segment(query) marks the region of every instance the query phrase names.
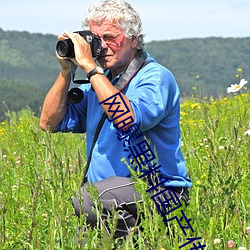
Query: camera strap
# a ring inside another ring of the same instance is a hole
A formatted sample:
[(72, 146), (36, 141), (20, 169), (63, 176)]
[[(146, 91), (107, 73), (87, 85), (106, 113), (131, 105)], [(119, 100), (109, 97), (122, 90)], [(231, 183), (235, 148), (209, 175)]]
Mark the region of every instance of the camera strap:
[[(145, 55), (143, 50), (139, 50), (136, 56), (131, 62), (116, 84), (115, 87), (121, 92), (126, 88), (132, 79), (140, 69), (147, 65), (150, 61), (146, 61), (146, 55)], [(107, 115), (105, 112), (104, 112), (98, 124), (92, 144), (84, 172), (84, 174), (81, 186), (83, 186), (87, 181), (87, 175), (89, 167), (90, 162), (92, 157), (92, 153), (102, 127), (106, 119)]]

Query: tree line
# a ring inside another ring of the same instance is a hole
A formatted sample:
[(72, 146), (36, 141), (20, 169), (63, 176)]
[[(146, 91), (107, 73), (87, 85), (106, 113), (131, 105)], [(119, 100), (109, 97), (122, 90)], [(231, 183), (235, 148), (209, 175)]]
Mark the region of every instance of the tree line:
[[(185, 98), (195, 94), (196, 97), (209, 96), (218, 97), (226, 94), (226, 88), (232, 84), (237, 83), (240, 78), (250, 79), (250, 38), (228, 38), (210, 37), (201, 39), (196, 38), (160, 41), (154, 41), (145, 44), (145, 50), (160, 63), (167, 67), (174, 75), (180, 88), (182, 97)], [(0, 30), (0, 120), (4, 119), (5, 113), (8, 109), (11, 111), (17, 111), (25, 107), (29, 107), (38, 115), (46, 93), (55, 80), (60, 69), (60, 66), (55, 55), (55, 47), (58, 39), (54, 35), (13, 31)]]

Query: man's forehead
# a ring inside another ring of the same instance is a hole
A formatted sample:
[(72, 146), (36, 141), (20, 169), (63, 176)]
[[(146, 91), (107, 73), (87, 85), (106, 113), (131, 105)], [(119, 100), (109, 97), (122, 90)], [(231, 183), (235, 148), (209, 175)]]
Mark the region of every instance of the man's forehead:
[(101, 23), (90, 22), (90, 30), (95, 33), (101, 34), (108, 33), (114, 33), (121, 32), (121, 29), (118, 24), (111, 23), (107, 21), (104, 21), (104, 22), (100, 24)]
[(90, 23), (90, 28), (94, 28), (100, 30), (106, 30), (110, 29), (115, 30), (121, 30), (121, 29), (118, 22), (111, 22), (104, 19), (100, 22), (96, 22), (92, 20), (90, 20), (89, 25)]

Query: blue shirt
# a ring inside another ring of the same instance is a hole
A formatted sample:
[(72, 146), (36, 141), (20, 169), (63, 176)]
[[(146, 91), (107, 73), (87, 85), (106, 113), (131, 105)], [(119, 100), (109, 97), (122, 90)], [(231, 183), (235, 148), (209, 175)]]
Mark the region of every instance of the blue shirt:
[[(147, 65), (137, 72), (129, 84), (123, 91), (129, 100), (135, 116), (135, 123), (140, 125), (140, 130), (147, 139), (158, 160), (157, 164), (161, 166), (159, 169), (165, 186), (186, 187), (191, 187), (191, 181), (187, 176), (187, 170), (181, 150), (180, 126), (179, 122), (180, 116), (180, 105), (179, 100), (180, 92), (176, 82), (171, 72), (147, 55), (147, 61), (151, 61)], [(122, 159), (128, 160), (131, 153), (118, 138), (117, 131), (113, 124), (106, 119), (93, 150), (92, 157), (89, 167), (88, 174), (88, 182), (94, 182), (99, 181), (111, 176), (117, 176), (130, 177), (130, 171)], [(58, 127), (58, 131), (81, 133), (86, 132), (87, 137), (87, 156), (89, 154), (96, 129), (103, 112), (95, 93), (91, 88), (91, 84), (85, 84), (80, 86), (84, 94), (83, 100), (77, 104), (68, 102), (67, 113), (63, 120)], [(116, 83), (120, 76), (119, 74), (112, 82), (112, 85)], [(138, 138), (132, 145), (136, 145), (143, 138)]]

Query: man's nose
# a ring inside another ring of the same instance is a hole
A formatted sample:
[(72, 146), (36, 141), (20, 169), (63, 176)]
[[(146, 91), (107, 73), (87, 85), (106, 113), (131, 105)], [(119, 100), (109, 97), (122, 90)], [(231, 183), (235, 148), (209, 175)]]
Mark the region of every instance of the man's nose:
[(101, 37), (102, 45), (103, 50), (104, 49), (108, 48), (108, 46), (104, 39), (102, 38)]

